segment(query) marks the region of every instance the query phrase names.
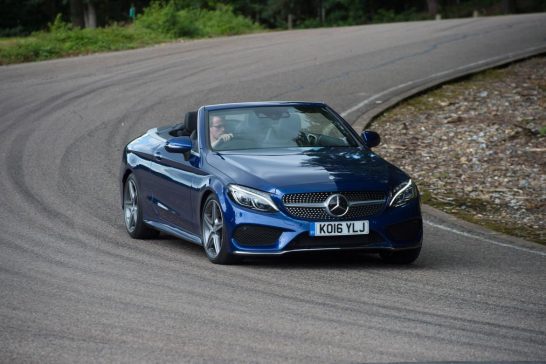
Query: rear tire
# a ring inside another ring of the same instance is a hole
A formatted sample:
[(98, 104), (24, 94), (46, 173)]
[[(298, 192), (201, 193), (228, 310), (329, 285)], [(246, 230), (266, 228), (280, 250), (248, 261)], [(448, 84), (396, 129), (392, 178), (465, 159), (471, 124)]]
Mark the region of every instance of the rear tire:
[(228, 251), (229, 243), (226, 237), (224, 220), (221, 206), (217, 199), (214, 195), (209, 195), (205, 202), (201, 216), (201, 226), (203, 247), (208, 258), (212, 263), (219, 264), (231, 264), (236, 263), (240, 260)]
[(421, 247), (420, 248), (398, 251), (392, 251), (380, 252), (380, 256), (385, 262), (390, 264), (405, 265), (413, 263), (420, 255)]
[(157, 237), (160, 232), (152, 228), (145, 224), (142, 217), (142, 209), (141, 196), (137, 181), (134, 175), (132, 174), (128, 176), (128, 177), (124, 185), (123, 206), (125, 227), (130, 236), (136, 239), (144, 239)]

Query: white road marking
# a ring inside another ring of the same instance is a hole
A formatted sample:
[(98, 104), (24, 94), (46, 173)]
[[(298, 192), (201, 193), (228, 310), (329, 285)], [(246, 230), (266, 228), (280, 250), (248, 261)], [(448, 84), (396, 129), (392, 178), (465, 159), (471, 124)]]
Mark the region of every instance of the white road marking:
[(482, 237), (452, 228), (425, 220), (424, 222), (429, 225), (434, 227), (440, 229), (454, 233), (464, 236), (490, 243), (496, 245), (511, 248), (518, 250), (527, 252), (543, 256), (546, 256), (546, 252), (543, 252), (514, 245), (503, 243)]
[[(406, 87), (421, 83), (450, 73), (455, 71), (459, 71), (473, 68), (473, 67), (503, 59), (510, 59), (526, 53), (541, 49), (544, 50), (546, 47), (542, 45), (543, 46), (532, 47), (524, 49), (524, 50), (490, 58), (451, 69), (433, 74), (417, 80), (410, 81), (388, 89), (362, 101), (361, 102), (346, 110), (340, 114), (343, 118), (350, 114), (368, 104), (378, 99), (382, 100), (383, 96)], [(543, 256), (546, 256), (546, 252), (543, 252), (522, 247), (498, 242), (493, 240), (482, 237), (428, 221), (423, 221), (428, 225), (447, 231), (464, 236), (490, 243), (496, 245), (527, 252)]]
[(421, 83), (450, 73), (467, 69), (473, 68), (473, 67), (503, 59), (510, 59), (526, 53), (541, 49), (546, 51), (546, 48), (543, 44), (542, 46), (532, 47), (524, 49), (524, 50), (490, 58), (451, 69), (433, 74), (420, 79), (407, 82), (386, 90), (366, 99), (341, 113), (340, 116), (345, 117), (350, 114), (377, 99), (382, 99), (383, 96), (406, 87)]

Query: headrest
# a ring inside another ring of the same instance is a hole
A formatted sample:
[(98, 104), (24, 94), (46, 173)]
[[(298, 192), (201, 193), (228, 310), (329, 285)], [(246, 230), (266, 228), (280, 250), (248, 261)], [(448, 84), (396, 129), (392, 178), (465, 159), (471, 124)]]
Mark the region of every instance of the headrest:
[(185, 129), (191, 132), (197, 129), (197, 112), (195, 111), (190, 111), (185, 114), (185, 119), (184, 121)]

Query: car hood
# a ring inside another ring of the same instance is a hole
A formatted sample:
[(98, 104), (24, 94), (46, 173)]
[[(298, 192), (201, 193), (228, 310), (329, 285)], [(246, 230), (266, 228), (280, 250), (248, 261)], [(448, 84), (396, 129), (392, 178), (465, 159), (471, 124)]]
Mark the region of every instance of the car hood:
[(297, 149), (267, 150), (236, 152), (209, 153), (207, 160), (210, 165), (229, 177), (230, 182), (255, 188), (276, 194), (280, 194), (305, 191), (350, 191), (365, 190), (388, 191), (395, 185), (409, 178), (406, 174), (368, 149), (338, 148)]

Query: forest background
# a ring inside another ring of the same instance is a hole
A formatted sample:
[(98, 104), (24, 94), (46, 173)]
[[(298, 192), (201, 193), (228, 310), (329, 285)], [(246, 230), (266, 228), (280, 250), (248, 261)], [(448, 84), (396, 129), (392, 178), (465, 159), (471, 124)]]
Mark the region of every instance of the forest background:
[(25, 62), (104, 51), (135, 48), (182, 38), (196, 38), (240, 34), (258, 31), (282, 29), (345, 26), (377, 23), (496, 15), (546, 11), (546, 0), (290, 0), (232, 0), (228, 1), (210, 0), (0, 0), (0, 64)]

